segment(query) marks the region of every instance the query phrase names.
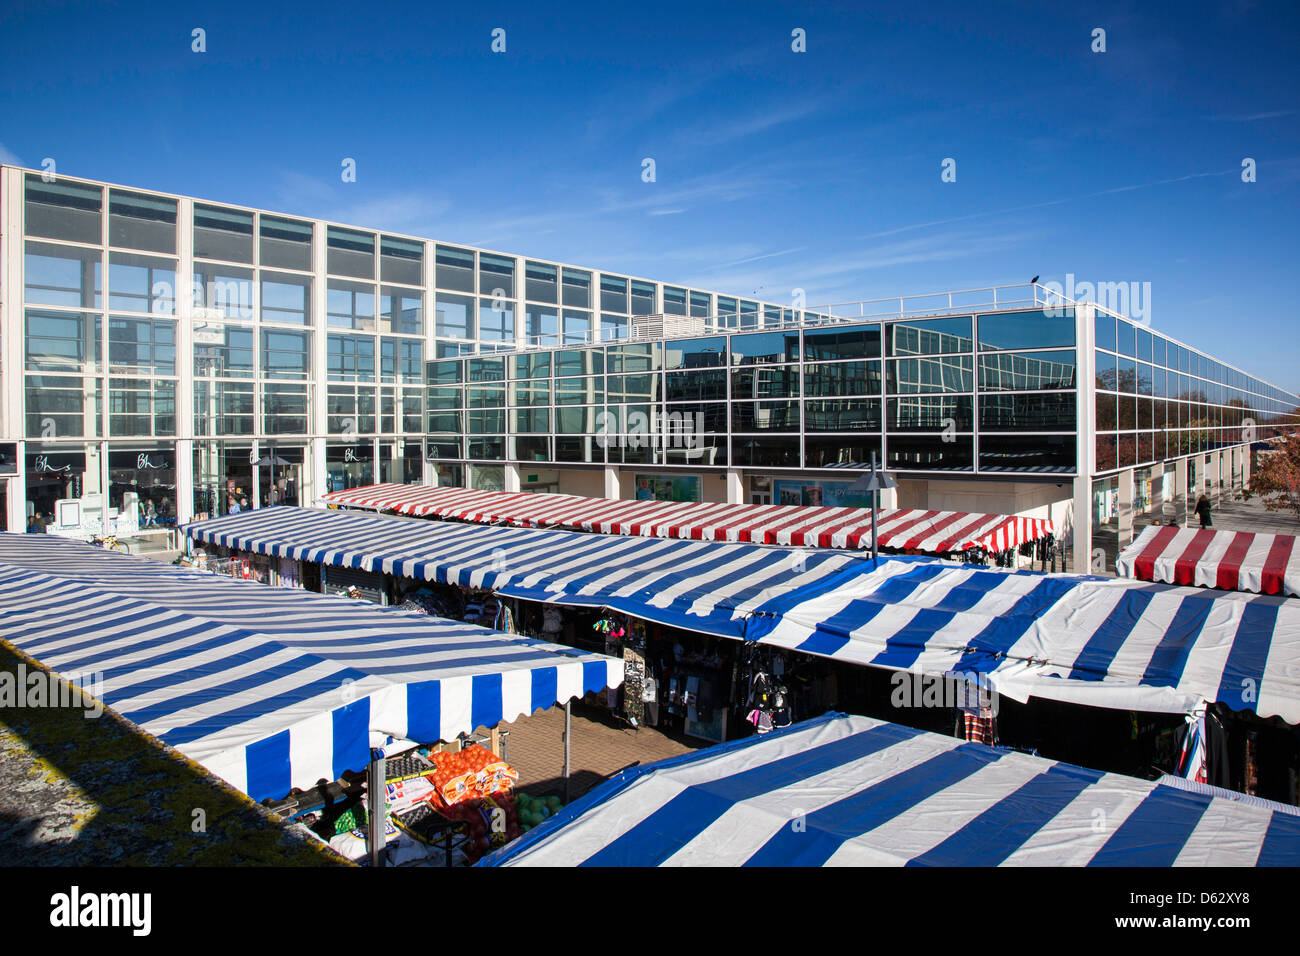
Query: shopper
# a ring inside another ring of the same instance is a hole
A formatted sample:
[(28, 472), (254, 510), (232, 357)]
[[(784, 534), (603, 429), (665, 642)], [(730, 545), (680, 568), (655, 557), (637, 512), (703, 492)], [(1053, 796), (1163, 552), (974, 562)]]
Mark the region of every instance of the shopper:
[(1212, 527), (1210, 504), (1206, 496), (1202, 494), (1198, 500), (1195, 510), (1200, 520), (1202, 529), (1207, 529)]

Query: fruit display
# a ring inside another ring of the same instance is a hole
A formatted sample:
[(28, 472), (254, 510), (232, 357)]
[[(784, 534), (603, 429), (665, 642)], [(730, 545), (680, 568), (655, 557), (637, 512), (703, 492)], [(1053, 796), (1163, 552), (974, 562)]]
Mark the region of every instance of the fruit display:
[(478, 745), (473, 745), (456, 752), (443, 752), (430, 754), (436, 769), (429, 776), (435, 788), (436, 802), (445, 807), (451, 807), (463, 801), (482, 798), (511, 791), (518, 779), (518, 773), (490, 751)]
[(518, 817), (521, 831), (525, 833), (559, 811), (563, 805), (557, 796), (550, 796), (543, 798), (537, 798), (524, 793), (519, 793), (517, 799)]

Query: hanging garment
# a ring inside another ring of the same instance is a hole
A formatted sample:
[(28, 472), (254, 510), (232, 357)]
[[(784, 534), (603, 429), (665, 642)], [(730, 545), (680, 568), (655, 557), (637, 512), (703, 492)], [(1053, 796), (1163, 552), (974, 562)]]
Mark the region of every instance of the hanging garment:
[(995, 742), (994, 718), (990, 707), (981, 707), (977, 709), (963, 709), (965, 740), (978, 742), (992, 746)]

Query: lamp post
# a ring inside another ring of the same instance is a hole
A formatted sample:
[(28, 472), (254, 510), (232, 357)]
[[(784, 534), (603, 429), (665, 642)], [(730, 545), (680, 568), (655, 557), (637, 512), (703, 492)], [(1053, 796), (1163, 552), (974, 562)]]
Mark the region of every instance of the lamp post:
[(878, 557), (877, 515), (879, 504), (879, 491), (897, 487), (897, 482), (883, 470), (878, 470), (877, 453), (872, 450), (870, 472), (862, 474), (851, 486), (851, 490), (866, 491), (871, 492), (872, 557), (874, 562)]

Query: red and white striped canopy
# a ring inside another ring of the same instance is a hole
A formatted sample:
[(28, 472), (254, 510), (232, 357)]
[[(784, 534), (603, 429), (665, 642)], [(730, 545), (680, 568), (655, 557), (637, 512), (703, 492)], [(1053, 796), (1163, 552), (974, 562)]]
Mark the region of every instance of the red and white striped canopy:
[[(369, 508), (416, 516), (432, 516), (486, 523), (503, 523), (525, 527), (552, 527), (638, 536), (857, 549), (871, 547), (871, 511), (864, 508), (784, 506), (602, 499), (557, 494), (511, 493), (385, 483), (326, 494), (322, 499), (326, 504)], [(936, 554), (954, 553), (978, 547), (994, 553), (1053, 533), (1049, 520), (1014, 516), (911, 509), (893, 510), (878, 511), (879, 547)]]
[(1151, 526), (1119, 555), (1116, 569), (1120, 576), (1152, 581), (1272, 594), (1300, 595), (1300, 553), (1295, 536), (1231, 531), (1199, 530)]

